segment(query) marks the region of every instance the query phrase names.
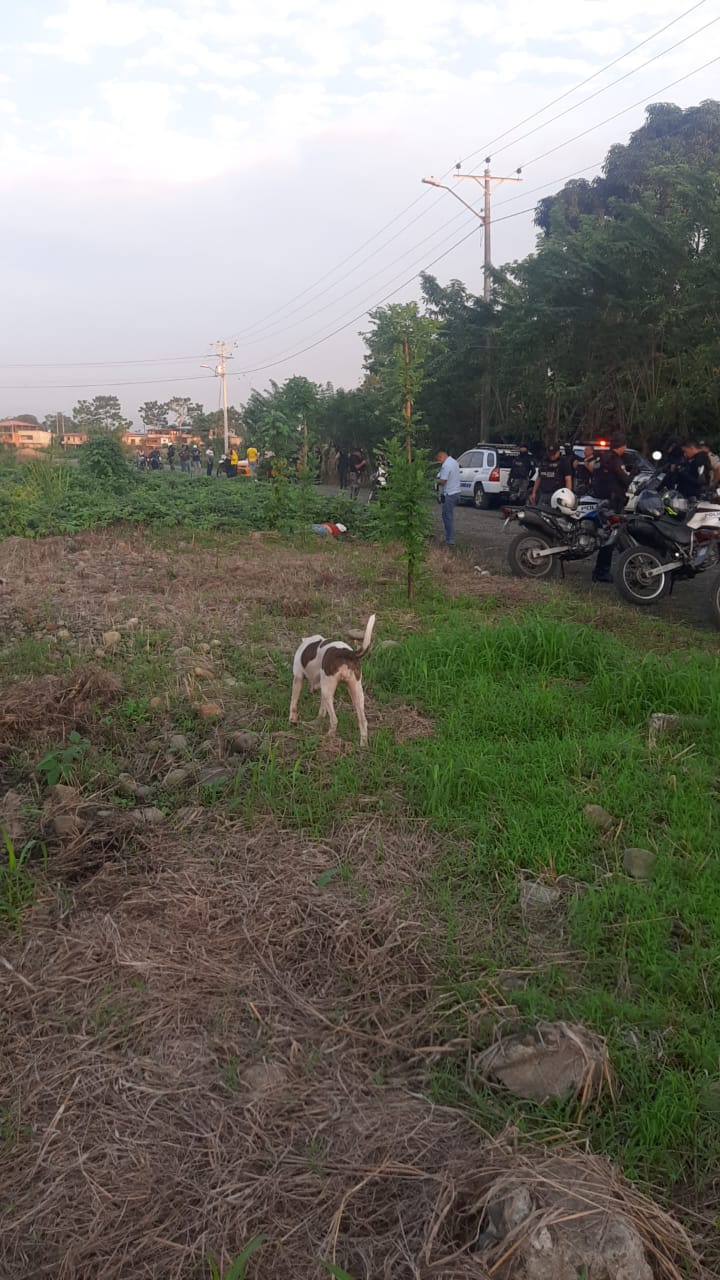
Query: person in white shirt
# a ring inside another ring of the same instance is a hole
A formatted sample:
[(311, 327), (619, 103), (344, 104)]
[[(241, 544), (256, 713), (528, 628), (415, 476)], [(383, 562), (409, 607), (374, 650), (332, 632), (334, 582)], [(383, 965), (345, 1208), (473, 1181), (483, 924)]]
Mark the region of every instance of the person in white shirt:
[(442, 494), (442, 515), (445, 534), (445, 544), (450, 547), (454, 546), (455, 539), (454, 524), (455, 507), (459, 498), (461, 489), (460, 476), (460, 469), (457, 461), (445, 451), (439, 451), (436, 455), (436, 459), (441, 465), (437, 478)]

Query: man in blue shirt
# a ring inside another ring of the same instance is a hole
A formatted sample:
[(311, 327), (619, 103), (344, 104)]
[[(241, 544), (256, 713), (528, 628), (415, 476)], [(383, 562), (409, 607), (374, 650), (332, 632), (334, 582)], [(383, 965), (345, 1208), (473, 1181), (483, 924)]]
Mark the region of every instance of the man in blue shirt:
[(441, 465), (437, 478), (442, 497), (442, 515), (445, 534), (445, 542), (447, 546), (454, 546), (454, 512), (461, 492), (460, 469), (457, 461), (445, 451), (439, 451), (436, 455), (436, 459)]

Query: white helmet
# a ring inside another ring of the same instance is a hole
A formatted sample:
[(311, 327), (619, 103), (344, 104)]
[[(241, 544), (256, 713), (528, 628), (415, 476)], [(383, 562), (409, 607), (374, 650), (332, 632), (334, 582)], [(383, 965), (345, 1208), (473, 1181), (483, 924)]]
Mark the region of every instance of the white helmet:
[(574, 492), (565, 486), (553, 492), (551, 499), (551, 509), (563, 512), (574, 512), (577, 508), (577, 498)]

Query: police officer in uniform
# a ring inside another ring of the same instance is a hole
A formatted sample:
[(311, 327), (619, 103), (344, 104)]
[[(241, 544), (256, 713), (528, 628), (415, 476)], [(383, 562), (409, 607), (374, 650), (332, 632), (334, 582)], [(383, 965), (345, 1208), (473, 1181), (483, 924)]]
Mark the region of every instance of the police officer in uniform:
[(690, 440), (683, 445), (682, 450), (685, 459), (678, 470), (676, 480), (677, 489), (688, 499), (695, 500), (700, 499), (710, 484), (711, 478), (711, 468), (709, 456), (706, 450), (702, 449), (696, 440)]
[[(593, 496), (608, 503), (614, 512), (619, 513), (624, 509), (627, 490), (631, 480), (631, 476), (623, 465), (622, 459), (626, 449), (625, 436), (618, 434), (611, 438), (609, 451), (602, 453), (593, 475), (591, 489)], [(603, 583), (612, 582), (611, 569), (613, 546), (606, 546), (599, 549), (592, 578), (594, 582)]]
[(568, 458), (564, 455), (559, 445), (551, 445), (538, 467), (538, 471), (529, 500), (531, 504), (549, 505), (552, 494), (562, 487), (573, 490), (572, 465)]

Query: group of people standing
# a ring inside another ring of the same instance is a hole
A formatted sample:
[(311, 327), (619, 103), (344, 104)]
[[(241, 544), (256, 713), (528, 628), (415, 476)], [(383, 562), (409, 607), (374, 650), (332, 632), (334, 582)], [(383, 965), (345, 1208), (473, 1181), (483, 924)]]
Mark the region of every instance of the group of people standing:
[[(191, 445), (184, 443), (178, 453), (174, 442), (169, 442), (166, 447), (166, 461), (170, 470), (174, 471), (178, 459), (181, 472), (191, 474), (194, 470), (200, 472), (203, 464), (199, 446), (196, 442)], [(229, 453), (222, 453), (215, 470), (215, 452), (212, 446), (208, 446), (205, 451), (205, 469), (207, 477), (219, 476), (221, 472), (229, 477), (238, 475), (240, 463), (238, 451), (234, 446)], [(160, 470), (163, 464), (160, 448), (156, 447), (146, 454), (144, 450), (138, 450), (136, 456), (136, 464), (139, 469)], [(250, 446), (246, 452), (247, 470), (251, 477), (256, 477), (258, 458), (258, 450)]]
[[(625, 507), (627, 491), (633, 477), (624, 460), (627, 448), (625, 436), (617, 432), (610, 439), (608, 449), (597, 450), (592, 444), (584, 445), (582, 458), (576, 457), (573, 449), (564, 449), (558, 444), (549, 446), (537, 468), (527, 501), (533, 505), (550, 505), (553, 496), (559, 489), (567, 489), (579, 496), (588, 494), (608, 504), (609, 509), (619, 514)], [(689, 500), (698, 499), (712, 484), (720, 484), (720, 457), (712, 453), (706, 445), (692, 439), (670, 448), (666, 461), (668, 482)], [(435, 456), (441, 465), (437, 480), (443, 503), (442, 511), (446, 546), (454, 545), (454, 512), (461, 493), (461, 477), (458, 462), (442, 450)], [(593, 582), (611, 582), (612, 545), (599, 550), (593, 574)], [(527, 445), (520, 445), (512, 473), (528, 481), (536, 465)]]

